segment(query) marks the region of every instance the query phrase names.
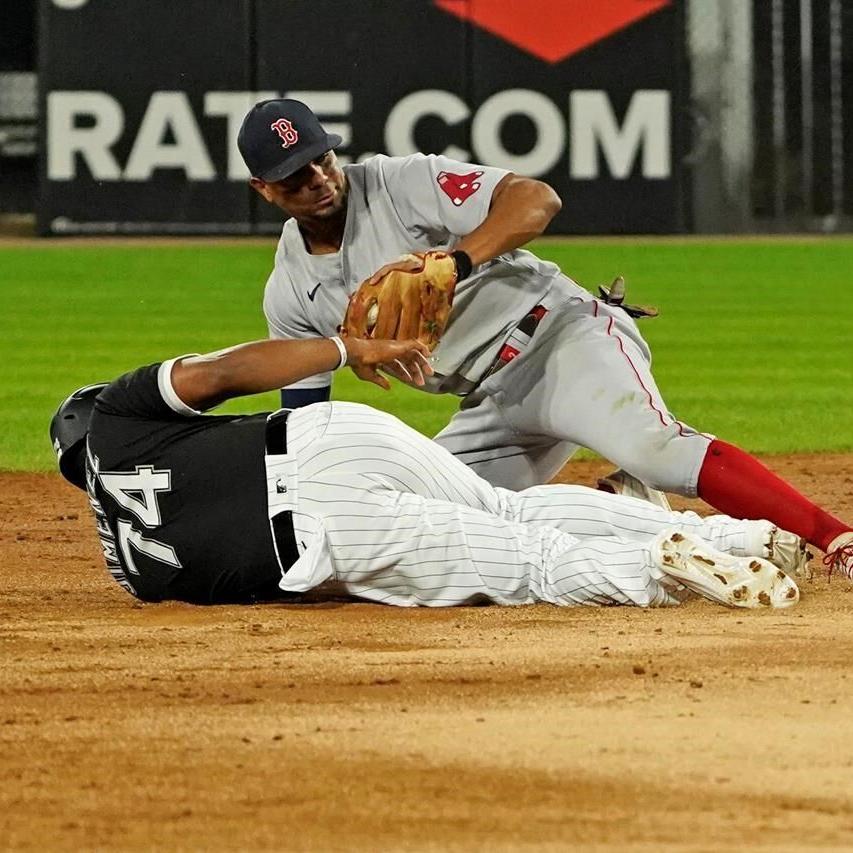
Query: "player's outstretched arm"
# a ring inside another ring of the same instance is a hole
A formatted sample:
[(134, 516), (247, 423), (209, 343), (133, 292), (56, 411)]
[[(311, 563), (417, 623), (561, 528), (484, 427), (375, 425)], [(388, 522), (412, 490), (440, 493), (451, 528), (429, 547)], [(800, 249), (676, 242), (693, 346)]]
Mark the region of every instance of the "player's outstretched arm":
[[(316, 374), (336, 369), (342, 365), (341, 352), (333, 339), (320, 338), (308, 340), (267, 340), (248, 343), (204, 355), (188, 357), (175, 362), (171, 375), (173, 389), (185, 404), (196, 410), (206, 410), (230, 398), (278, 389)], [(376, 368), (383, 364), (394, 364), (404, 369), (414, 384), (423, 384), (425, 375), (433, 374), (428, 361), (429, 351), (425, 344), (415, 340), (403, 341), (346, 339), (342, 341), (346, 354), (345, 364), (359, 369), (356, 375), (387, 388), (387, 381), (376, 373)]]
[(488, 215), (476, 229), (464, 237), (453, 249), (465, 252), (476, 266), (501, 254), (519, 248), (542, 233), (563, 205), (560, 198), (550, 186), (540, 181), (510, 174), (503, 177), (494, 190)]

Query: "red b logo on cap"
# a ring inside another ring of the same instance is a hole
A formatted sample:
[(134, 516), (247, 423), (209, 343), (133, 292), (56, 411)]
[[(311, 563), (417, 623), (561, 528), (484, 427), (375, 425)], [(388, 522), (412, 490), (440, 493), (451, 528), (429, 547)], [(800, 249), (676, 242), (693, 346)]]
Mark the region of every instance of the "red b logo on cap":
[(278, 134), (282, 141), (282, 147), (287, 148), (296, 143), (299, 137), (298, 133), (290, 121), (284, 118), (280, 118), (269, 126)]

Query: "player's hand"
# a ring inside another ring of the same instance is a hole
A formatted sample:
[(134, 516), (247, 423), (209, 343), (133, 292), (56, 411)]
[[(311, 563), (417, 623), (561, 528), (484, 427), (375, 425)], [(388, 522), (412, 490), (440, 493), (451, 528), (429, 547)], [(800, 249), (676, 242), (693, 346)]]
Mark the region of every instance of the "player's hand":
[(386, 390), (390, 389), (390, 384), (386, 378), (379, 373), (380, 369), (401, 380), (419, 386), (424, 385), (425, 377), (433, 374), (433, 370), (429, 362), (430, 349), (423, 343), (417, 340), (397, 341), (391, 340), (374, 340), (344, 337), (343, 341), (347, 350), (347, 362), (360, 379), (374, 383)]
[(414, 272), (420, 270), (423, 264), (423, 259), (413, 254), (405, 254), (386, 264), (370, 276), (370, 278), (366, 281), (370, 284), (375, 284), (391, 271), (398, 270), (409, 272)]

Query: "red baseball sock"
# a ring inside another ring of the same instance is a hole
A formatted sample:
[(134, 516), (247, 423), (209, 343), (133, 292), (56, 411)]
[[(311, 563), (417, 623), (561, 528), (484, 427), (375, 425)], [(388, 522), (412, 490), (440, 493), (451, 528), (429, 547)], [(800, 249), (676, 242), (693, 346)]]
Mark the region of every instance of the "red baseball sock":
[(818, 507), (753, 457), (737, 447), (715, 439), (708, 448), (698, 479), (698, 495), (717, 510), (733, 517), (751, 519), (767, 519), (780, 527), (803, 537), (810, 543), (823, 550), (840, 534), (852, 528)]

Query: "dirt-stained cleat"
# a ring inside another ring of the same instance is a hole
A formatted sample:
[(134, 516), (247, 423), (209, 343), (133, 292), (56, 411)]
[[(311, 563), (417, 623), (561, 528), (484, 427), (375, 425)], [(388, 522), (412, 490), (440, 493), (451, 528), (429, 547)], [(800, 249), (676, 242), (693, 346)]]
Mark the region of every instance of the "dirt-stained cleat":
[(755, 609), (760, 608), (783, 608), (793, 606), (800, 599), (797, 585), (785, 572), (765, 559), (757, 557), (735, 557), (717, 550), (700, 538), (690, 534), (669, 530), (658, 535), (652, 544), (652, 554), (659, 568), (667, 575), (702, 596), (730, 607)]

